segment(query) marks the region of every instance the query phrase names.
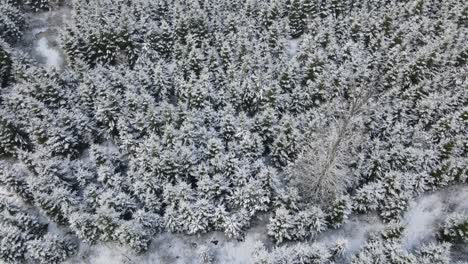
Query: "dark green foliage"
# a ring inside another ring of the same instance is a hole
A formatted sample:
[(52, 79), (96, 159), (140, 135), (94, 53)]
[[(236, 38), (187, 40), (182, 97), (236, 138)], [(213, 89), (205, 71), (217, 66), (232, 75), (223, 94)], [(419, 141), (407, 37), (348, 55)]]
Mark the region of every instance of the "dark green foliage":
[(293, 0), (292, 4), (291, 5), (291, 9), (288, 16), (290, 29), (290, 34), (292, 38), (297, 38), (301, 36), (304, 32), (306, 28), (306, 17), (305, 10), (302, 4), (302, 0)]
[(158, 31), (154, 32), (151, 32), (150, 36), (149, 37), (149, 41), (152, 49), (153, 49), (159, 53), (162, 58), (168, 59), (171, 57), (174, 43), (173, 37), (174, 38), (172, 31), (169, 27), (169, 25), (165, 22), (163, 22), (161, 27)]
[(327, 217), (327, 221), (330, 227), (334, 228), (338, 228), (345, 224), (348, 219), (350, 214), (351, 214), (352, 209), (352, 205), (350, 200), (348, 196), (340, 196), (333, 202), (331, 210), (328, 214)]
[(5, 164), (2, 164), (2, 171), (0, 174), (0, 181), (6, 188), (20, 196), (25, 202), (31, 203), (33, 200), (33, 194), (31, 189), (26, 180), (28, 174), (21, 166), (17, 166), (11, 167)]
[(0, 222), (2, 223), (0, 227), (0, 261), (3, 261), (7, 263), (22, 263), (26, 261), (30, 252), (29, 249), (29, 243), (34, 240), (42, 237), (47, 231), (47, 224), (41, 222), (36, 214), (30, 212), (23, 206), (17, 203), (13, 200), (4, 199), (4, 197), (0, 197)]
[(298, 152), (299, 146), (296, 144), (299, 140), (299, 136), (291, 121), (287, 120), (281, 125), (279, 133), (272, 145), (272, 158), (275, 165), (279, 167), (286, 166), (290, 162), (296, 159)]
[(2, 46), (0, 46), (0, 88), (7, 87), (12, 81), (12, 72), (13, 62), (9, 54), (4, 50)]
[(314, 18), (318, 13), (318, 1), (314, 0), (303, 0), (302, 5), (304, 14), (309, 18)]
[(274, 216), (270, 220), (268, 227), (268, 235), (272, 237), (277, 244), (287, 241), (302, 240), (312, 238), (326, 229), (327, 223), (325, 215), (320, 208), (312, 206), (309, 208), (296, 212), (281, 208), (277, 209)]
[(82, 240), (92, 244), (97, 242), (101, 238), (102, 232), (99, 227), (97, 223), (97, 216), (87, 213), (81, 212), (79, 213), (75, 213), (70, 216), (70, 227), (73, 232)]
[(72, 241), (70, 237), (59, 237), (55, 235), (48, 234), (41, 238), (42, 239), (37, 239), (28, 243), (28, 252), (31, 256), (32, 259), (38, 263), (45, 264), (56, 264), (61, 263), (70, 257), (77, 253), (77, 245)]
[(136, 59), (136, 50), (130, 38), (130, 35), (126, 32), (120, 32), (116, 33), (112, 32), (105, 32), (95, 35), (91, 35), (88, 40), (89, 43), (85, 54), (82, 54), (90, 65), (103, 64), (115, 65), (119, 62), (123, 63), (127, 63), (132, 66)]
[(386, 240), (399, 239), (402, 237), (403, 233), (403, 232), (405, 228), (402, 224), (398, 223), (390, 223), (381, 233), (381, 235), (382, 239)]
[(28, 9), (30, 9), (34, 12), (38, 12), (51, 10), (55, 7), (57, 7), (60, 3), (61, 5), (62, 0), (24, 0), (24, 4), (26, 5)]
[(98, 64), (109, 65), (125, 64), (131, 67), (133, 66), (138, 57), (136, 43), (131, 39), (131, 35), (125, 30), (117, 32), (109, 30), (97, 30), (92, 33), (88, 33), (84, 35), (78, 35), (79, 33), (70, 28), (66, 28), (64, 36), (64, 50), (71, 61), (76, 61), (78, 58), (88, 63), (92, 68)]
[(0, 116), (0, 156), (15, 156), (18, 150), (23, 149), (28, 149), (29, 145), (29, 141), (26, 133), (17, 126), (11, 122), (10, 118), (4, 116)]
[(0, 235), (1, 240), (0, 241), (0, 259), (8, 263), (17, 263), (24, 262), (25, 258), (26, 250), (26, 240), (22, 231), (16, 227), (12, 226), (7, 227), (9, 228), (2, 228)]

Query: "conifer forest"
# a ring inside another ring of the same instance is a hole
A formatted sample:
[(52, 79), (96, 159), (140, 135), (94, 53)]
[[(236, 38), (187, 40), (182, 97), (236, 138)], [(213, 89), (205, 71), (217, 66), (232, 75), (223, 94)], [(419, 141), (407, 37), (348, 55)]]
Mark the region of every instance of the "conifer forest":
[(468, 0), (0, 0), (0, 263), (51, 264), (193, 264), (468, 264)]

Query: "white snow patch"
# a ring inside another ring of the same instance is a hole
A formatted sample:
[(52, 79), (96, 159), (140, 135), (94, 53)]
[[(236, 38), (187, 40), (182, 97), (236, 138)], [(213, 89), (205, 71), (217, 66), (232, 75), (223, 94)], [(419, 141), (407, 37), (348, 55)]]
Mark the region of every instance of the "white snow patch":
[(347, 240), (347, 247), (344, 253), (347, 258), (351, 256), (360, 250), (367, 240), (368, 236), (372, 233), (382, 230), (385, 226), (377, 215), (373, 214), (367, 215), (359, 215), (351, 217), (349, 221), (343, 226), (337, 230), (331, 229), (320, 234), (316, 241), (332, 246), (336, 241), (341, 240)]
[(0, 186), (0, 197), (13, 197), (14, 194), (5, 189), (3, 186)]
[(246, 263), (251, 263), (254, 254), (255, 246), (259, 241), (263, 241), (261, 235), (249, 234), (244, 241), (240, 243), (232, 241), (226, 243), (218, 250), (216, 259), (218, 263), (241, 264)]
[(38, 27), (40, 28), (36, 28), (32, 29), (31, 33), (35, 36), (39, 34), (47, 32), (47, 30), (50, 28), (46, 27)]
[(53, 48), (50, 47), (47, 38), (43, 37), (38, 40), (35, 50), (41, 57), (45, 58), (45, 64), (49, 66), (50, 67), (54, 67), (58, 69), (61, 67), (63, 61), (61, 56), (59, 52)]
[(409, 250), (419, 245), (423, 242), (433, 238), (435, 233), (434, 226), (437, 220), (443, 214), (444, 204), (439, 194), (433, 194), (422, 198), (419, 201), (411, 203), (408, 211), (405, 215), (403, 222), (405, 229), (403, 235), (403, 247)]
[(468, 211), (468, 186), (464, 186), (457, 192), (456, 192), (449, 194), (449, 199), (450, 203), (454, 204), (454, 211), (459, 212)]
[(288, 41), (288, 53), (290, 57), (293, 57), (297, 53), (300, 41), (300, 39), (292, 39)]

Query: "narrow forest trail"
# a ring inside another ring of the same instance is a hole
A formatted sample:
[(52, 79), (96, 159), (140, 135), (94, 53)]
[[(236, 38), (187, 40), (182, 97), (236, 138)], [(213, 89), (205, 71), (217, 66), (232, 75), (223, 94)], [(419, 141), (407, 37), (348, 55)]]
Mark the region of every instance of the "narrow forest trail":
[(29, 27), (24, 36), (24, 43), (22, 48), (41, 64), (50, 68), (62, 69), (64, 65), (63, 52), (58, 44), (59, 38), (59, 30), (63, 25), (66, 20), (70, 18), (71, 14), (71, 9), (65, 5), (54, 10), (28, 15), (27, 19)]

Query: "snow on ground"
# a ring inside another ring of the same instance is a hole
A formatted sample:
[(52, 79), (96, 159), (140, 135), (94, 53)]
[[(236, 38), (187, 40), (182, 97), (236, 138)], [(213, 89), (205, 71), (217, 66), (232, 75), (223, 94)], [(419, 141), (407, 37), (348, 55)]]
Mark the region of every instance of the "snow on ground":
[(437, 193), (424, 197), (417, 202), (411, 203), (409, 211), (406, 214), (402, 223), (406, 226), (403, 236), (403, 246), (407, 249), (412, 249), (418, 246), (423, 242), (429, 240), (434, 239), (434, 233), (437, 231), (433, 228), (439, 218), (440, 219), (444, 211), (444, 204), (439, 193)]
[(410, 250), (436, 238), (434, 235), (437, 230), (437, 226), (442, 222), (449, 213), (467, 211), (468, 209), (468, 186), (464, 185), (462, 186), (453, 186), (441, 191), (426, 195), (411, 203), (408, 211), (405, 215), (403, 222), (406, 228), (404, 233), (403, 242), (406, 249)]
[(31, 54), (33, 58), (36, 58), (38, 62), (42, 64), (46, 67), (61, 69), (64, 65), (64, 61), (62, 52), (58, 45), (54, 44), (58, 41), (58, 29), (63, 25), (64, 21), (70, 18), (70, 9), (65, 6), (53, 11), (43, 12), (29, 15), (27, 19), (28, 21), (29, 27), (25, 32), (22, 43), (18, 48), (22, 49), (22, 50)]
[(291, 58), (295, 56), (298, 50), (301, 39), (292, 39), (288, 41), (288, 53)]
[(14, 194), (5, 189), (3, 186), (0, 186), (0, 198), (13, 197), (14, 195)]
[(337, 240), (342, 239), (347, 240), (347, 247), (345, 255), (349, 257), (358, 251), (366, 241), (369, 234), (382, 230), (384, 227), (384, 225), (378, 216), (374, 214), (369, 215), (365, 215), (355, 216), (350, 219), (344, 226), (339, 229), (335, 230), (330, 229), (320, 234), (316, 241), (325, 243), (326, 245), (330, 245), (334, 244)]
[(234, 241), (227, 241), (223, 233), (215, 232), (198, 236), (187, 236), (179, 234), (163, 233), (154, 238), (149, 250), (146, 254), (139, 256), (132, 255), (130, 251), (115, 244), (102, 244), (90, 247), (85, 246), (80, 249), (79, 256), (67, 262), (67, 264), (87, 263), (100, 264), (106, 264), (110, 263), (121, 264), (128, 264), (132, 263), (145, 264), (163, 263), (180, 264), (196, 264), (200, 263), (200, 257), (201, 252), (207, 251), (214, 256), (216, 263), (239, 264), (250, 263), (257, 242), (266, 239), (265, 230), (261, 231), (262, 228), (253, 228), (242, 242)]
[(54, 48), (50, 47), (48, 39), (45, 37), (41, 37), (37, 42), (35, 50), (39, 56), (40, 56), (44, 59), (44, 63), (49, 67), (54, 67), (58, 69), (60, 69), (63, 63), (63, 60), (58, 50)]
[[(216, 258), (214, 263), (233, 264), (250, 263), (253, 255), (255, 246), (259, 241), (270, 247), (272, 242), (267, 240), (265, 221), (258, 225), (252, 228), (246, 236), (245, 240), (240, 242), (227, 240), (222, 233), (216, 232), (198, 236), (187, 236), (179, 234), (164, 233), (157, 236), (151, 245), (149, 252), (143, 255), (135, 256), (128, 250), (112, 244), (108, 244), (82, 248), (79, 256), (67, 263), (71, 264), (82, 263), (105, 264), (111, 263), (118, 264), (125, 264), (134, 263), (143, 264), (158, 263), (191, 264), (200, 263), (200, 251), (207, 250)], [(403, 237), (403, 245), (407, 250), (411, 250), (433, 239), (438, 225), (448, 213), (455, 211), (468, 210), (468, 186), (456, 186), (422, 196), (411, 203), (409, 209), (403, 217), (403, 223), (406, 227)], [(384, 225), (377, 215), (360, 215), (352, 217), (341, 229), (327, 231), (319, 235), (315, 241), (329, 245), (340, 239), (348, 240), (348, 247), (345, 253), (348, 258), (358, 251), (366, 241), (369, 234), (383, 229)]]

